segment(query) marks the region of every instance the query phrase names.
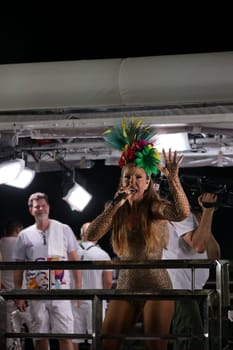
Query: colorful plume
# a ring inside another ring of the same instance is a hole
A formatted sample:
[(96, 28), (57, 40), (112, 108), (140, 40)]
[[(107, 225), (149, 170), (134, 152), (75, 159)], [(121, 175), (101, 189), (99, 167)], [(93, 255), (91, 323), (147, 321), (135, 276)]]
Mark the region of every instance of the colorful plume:
[(143, 168), (148, 175), (155, 174), (159, 172), (158, 164), (160, 161), (160, 156), (157, 149), (153, 148), (153, 144), (149, 140), (156, 134), (156, 130), (150, 126), (142, 126), (143, 119), (136, 120), (133, 116), (127, 124), (126, 118), (123, 118), (121, 124), (112, 127), (112, 128), (105, 131), (104, 134), (105, 141), (113, 148), (122, 151), (121, 157), (118, 163), (120, 167), (124, 166), (128, 163), (134, 163), (139, 167)]

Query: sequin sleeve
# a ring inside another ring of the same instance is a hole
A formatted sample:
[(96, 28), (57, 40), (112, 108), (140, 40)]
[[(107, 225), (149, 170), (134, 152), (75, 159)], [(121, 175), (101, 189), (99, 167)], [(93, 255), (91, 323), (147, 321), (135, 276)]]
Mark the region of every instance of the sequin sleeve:
[(88, 240), (98, 240), (111, 230), (112, 226), (112, 219), (118, 209), (118, 206), (113, 206), (110, 204), (108, 205), (107, 205), (104, 211), (92, 221), (90, 225), (88, 226), (87, 235)]
[(153, 208), (153, 212), (156, 214), (156, 210), (160, 218), (166, 219), (170, 221), (180, 221), (186, 218), (190, 213), (190, 206), (187, 198), (181, 184), (178, 176), (171, 179), (168, 178), (169, 187), (172, 195), (173, 196), (173, 200), (169, 202), (164, 202), (161, 204), (155, 204)]
[(183, 159), (183, 156), (180, 156), (177, 160), (177, 152), (172, 153), (171, 149), (170, 148), (167, 154), (163, 149), (163, 156), (165, 164), (160, 169), (167, 178), (169, 186), (169, 188), (173, 198), (170, 204), (162, 205), (160, 209), (160, 213), (164, 219), (172, 221), (180, 221), (186, 218), (190, 213), (190, 207), (189, 203), (179, 179), (179, 167)]

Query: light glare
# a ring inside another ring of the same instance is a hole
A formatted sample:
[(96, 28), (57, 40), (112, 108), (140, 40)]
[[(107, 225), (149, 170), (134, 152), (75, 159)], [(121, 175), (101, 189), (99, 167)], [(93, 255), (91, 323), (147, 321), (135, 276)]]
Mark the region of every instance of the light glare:
[(4, 162), (0, 164), (0, 184), (6, 184), (6, 183), (14, 180), (24, 168), (25, 164), (24, 160), (22, 159), (14, 159), (16, 160), (11, 160)]
[(71, 189), (70, 189), (65, 197), (63, 197), (63, 201), (64, 199), (70, 206), (72, 210), (82, 211), (86, 206), (88, 204), (92, 197), (85, 189), (76, 183), (75, 184)]
[(20, 172), (16, 178), (11, 181), (7, 182), (6, 185), (15, 187), (20, 188), (26, 188), (33, 180), (35, 175), (35, 171), (31, 169), (27, 168), (25, 168)]
[(188, 138), (188, 134), (185, 132), (181, 133), (173, 133), (156, 135), (156, 139), (154, 143), (154, 146), (159, 150), (157, 151), (161, 152), (163, 148), (167, 153), (170, 147), (172, 151), (181, 151), (190, 150), (190, 144)]

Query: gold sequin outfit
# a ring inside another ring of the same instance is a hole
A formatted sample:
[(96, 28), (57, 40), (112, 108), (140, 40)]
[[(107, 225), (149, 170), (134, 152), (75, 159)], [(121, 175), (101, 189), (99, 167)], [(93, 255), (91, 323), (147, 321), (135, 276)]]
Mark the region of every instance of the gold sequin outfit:
[[(183, 220), (187, 216), (189, 215), (189, 204), (181, 186), (178, 178), (174, 178), (168, 182), (173, 196), (173, 202), (163, 202), (158, 205), (158, 201), (155, 202), (151, 209), (157, 219), (154, 219), (152, 225), (155, 225), (157, 234), (159, 234), (162, 242), (167, 234), (167, 224), (166, 220), (177, 221)], [(147, 269), (124, 269), (120, 270), (117, 286), (117, 288), (124, 289), (143, 289), (143, 290), (152, 288), (156, 290), (161, 289), (172, 289), (172, 284), (166, 269)], [(157, 247), (157, 251), (152, 254), (146, 254), (144, 234), (136, 224), (132, 230), (126, 230), (125, 234), (127, 235), (128, 249), (127, 256), (122, 256), (120, 260), (127, 260), (142, 261), (154, 259), (161, 259), (164, 246)], [(112, 227), (112, 220), (119, 207), (110, 205), (89, 225), (87, 234), (90, 240), (98, 240), (106, 233), (110, 231)], [(158, 225), (160, 225), (159, 230)]]
[[(122, 269), (120, 270), (117, 284), (117, 288), (122, 289), (129, 289), (133, 290), (138, 289), (138, 290), (143, 289), (168, 289), (172, 288), (171, 281), (167, 272), (165, 269), (154, 268), (146, 269)], [(155, 254), (145, 254), (145, 243), (144, 238), (142, 234), (139, 230), (135, 229), (127, 233), (128, 244), (130, 248), (128, 256), (121, 257), (121, 260), (125, 260), (142, 261), (148, 260), (161, 259), (162, 255), (162, 247), (158, 248)], [(157, 232), (162, 236), (167, 234), (167, 225), (166, 220), (162, 222), (155, 222), (155, 225), (159, 225), (159, 231), (157, 226)]]

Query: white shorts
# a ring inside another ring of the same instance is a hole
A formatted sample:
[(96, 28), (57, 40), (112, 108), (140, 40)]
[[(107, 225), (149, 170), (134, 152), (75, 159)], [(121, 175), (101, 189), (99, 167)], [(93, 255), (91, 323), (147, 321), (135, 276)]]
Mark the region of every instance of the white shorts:
[(31, 300), (30, 303), (31, 320), (31, 324), (30, 331), (37, 333), (73, 333), (73, 326), (74, 322), (72, 309), (70, 300), (42, 300), (44, 301), (36, 300)]
[[(81, 334), (92, 334), (92, 302), (90, 301), (83, 301), (80, 306), (81, 307), (77, 308), (77, 302), (72, 302), (74, 321), (74, 333)], [(77, 338), (72, 340), (73, 343), (81, 343), (85, 341), (86, 340), (79, 338), (78, 340)], [(105, 317), (106, 307), (106, 301), (103, 301), (103, 311), (102, 309), (103, 314), (103, 318)], [(88, 340), (88, 344), (92, 342), (92, 340)]]

